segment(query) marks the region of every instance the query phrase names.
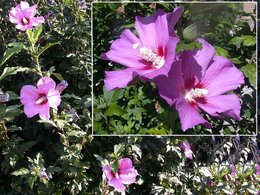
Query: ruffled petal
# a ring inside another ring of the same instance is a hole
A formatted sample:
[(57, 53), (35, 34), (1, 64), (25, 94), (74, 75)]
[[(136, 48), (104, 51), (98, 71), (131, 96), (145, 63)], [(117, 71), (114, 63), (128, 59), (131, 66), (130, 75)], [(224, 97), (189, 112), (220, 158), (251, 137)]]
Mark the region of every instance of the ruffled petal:
[(106, 76), (104, 80), (105, 86), (105, 87), (107, 90), (111, 90), (118, 89), (126, 87), (129, 83), (129, 82), (133, 80), (133, 79), (136, 75), (134, 71), (135, 70), (131, 68), (127, 68), (127, 69), (112, 71), (106, 71)]
[(167, 19), (167, 15), (163, 10), (159, 9), (160, 10), (157, 10), (155, 15), (150, 16), (146, 17), (141, 17), (137, 16), (136, 18), (135, 27), (137, 31), (143, 47), (145, 47), (151, 49), (155, 49), (161, 47), (165, 47), (168, 41), (169, 37), (168, 26)]
[(142, 59), (140, 56), (139, 49), (136, 47), (140, 45), (140, 41), (129, 29), (125, 29), (127, 30), (124, 30), (119, 39), (117, 39), (113, 41), (110, 49), (108, 52), (102, 54), (101, 57), (104, 60), (109, 60), (120, 64), (129, 67), (141, 68), (145, 68), (147, 66), (146, 65), (142, 63)]
[(26, 86), (23, 86), (20, 92), (20, 100), (22, 104), (34, 104), (37, 100), (39, 97), (39, 92), (37, 88), (33, 86), (29, 85), (24, 85)]
[(232, 94), (228, 95), (222, 95), (210, 97), (207, 97), (206, 103), (204, 104), (199, 104), (199, 107), (206, 112), (211, 115), (216, 117), (220, 117), (221, 115), (219, 114), (222, 114), (232, 118), (236, 120), (240, 120), (240, 115), (241, 105), (239, 99), (236, 95)]
[(41, 106), (36, 104), (30, 103), (26, 104), (24, 106), (24, 112), (28, 118), (31, 118), (38, 114), (40, 112)]
[(209, 97), (219, 95), (229, 91), (232, 90), (236, 89), (239, 85), (244, 83), (244, 77), (242, 72), (233, 65), (231, 61), (224, 57), (220, 56), (215, 56), (214, 61), (208, 69), (205, 75), (202, 80), (202, 82), (208, 90), (208, 95)]
[(207, 127), (211, 126), (210, 125), (199, 113), (198, 107), (196, 105), (192, 105), (189, 103), (188, 103), (183, 99), (178, 99), (176, 102), (176, 108), (178, 111), (182, 130), (185, 131), (188, 129), (193, 127), (199, 124), (201, 124)]
[(124, 192), (126, 188), (119, 179), (114, 178), (108, 181), (108, 185), (113, 186), (116, 190), (120, 192)]
[(57, 109), (57, 108), (60, 104), (61, 103), (61, 99), (59, 91), (51, 89), (51, 90), (48, 91), (47, 97), (49, 106), (55, 109), (56, 111)]
[(48, 77), (44, 77), (42, 78), (37, 82), (37, 86), (40, 92), (43, 93), (47, 94), (49, 90), (54, 89), (55, 89), (56, 85), (55, 81), (52, 78)]
[(46, 105), (42, 105), (40, 111), (39, 110), (39, 115), (42, 120), (49, 120), (50, 118), (50, 108), (48, 104), (44, 104)]
[(180, 97), (181, 94), (180, 93), (183, 87), (183, 80), (181, 72), (182, 70), (182, 65), (181, 61), (176, 61), (172, 63), (172, 67), (167, 78), (167, 76), (161, 76), (157, 77), (153, 80), (156, 84), (159, 91), (160, 96), (165, 100), (166, 100), (169, 105), (171, 106), (175, 103), (176, 99)]

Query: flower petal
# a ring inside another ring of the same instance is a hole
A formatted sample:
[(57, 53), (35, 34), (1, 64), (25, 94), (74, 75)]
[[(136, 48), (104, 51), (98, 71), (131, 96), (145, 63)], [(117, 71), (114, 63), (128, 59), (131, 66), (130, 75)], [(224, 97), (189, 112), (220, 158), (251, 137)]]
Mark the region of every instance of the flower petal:
[(103, 172), (104, 172), (108, 180), (112, 180), (110, 179), (114, 178), (112, 171), (109, 165), (105, 165), (103, 168)]
[(120, 170), (132, 168), (132, 162), (130, 158), (123, 158), (119, 160), (119, 168)]
[(122, 192), (124, 192), (126, 188), (119, 179), (114, 178), (108, 181), (108, 185), (115, 187), (116, 190)]
[(178, 99), (176, 102), (176, 108), (178, 111), (182, 130), (185, 131), (190, 128), (194, 127), (196, 125), (201, 124), (207, 127), (210, 125), (199, 113), (198, 107), (196, 105), (192, 105), (189, 103), (188, 103), (183, 99)]
[(11, 23), (16, 23), (14, 24), (20, 23), (23, 16), (19, 11), (18, 12), (16, 8), (12, 8), (10, 12), (9, 13), (9, 21), (10, 19)]
[(199, 107), (209, 114), (216, 117), (220, 117), (219, 113), (220, 115), (222, 112), (222, 114), (230, 117), (235, 119), (236, 120), (240, 120), (240, 111), (241, 107), (239, 99), (236, 95), (232, 94), (229, 95), (222, 95), (211, 97), (207, 97), (207, 103), (205, 104), (199, 104)]
[(109, 60), (120, 64), (128, 67), (143, 68), (147, 65), (142, 63), (142, 59), (140, 56), (139, 50), (138, 48), (134, 48), (134, 44), (140, 45), (140, 41), (129, 29), (125, 29), (118, 40), (113, 41), (110, 50), (107, 52), (102, 54), (101, 57), (104, 60)]
[(177, 36), (174, 30), (174, 28), (181, 16), (183, 11), (183, 8), (181, 7), (176, 7), (173, 11), (172, 13), (168, 13), (167, 16), (168, 26), (170, 34), (170, 36)]
[(136, 182), (136, 176), (138, 175), (137, 171), (133, 168), (131, 168), (122, 170), (120, 168), (120, 173), (119, 177), (120, 181), (124, 184), (131, 184)]
[(112, 90), (126, 87), (129, 83), (129, 82), (133, 80), (133, 79), (136, 75), (134, 71), (135, 70), (131, 68), (127, 68), (127, 69), (118, 70), (114, 71), (106, 71), (106, 76), (104, 80), (106, 90)]
[(172, 63), (172, 67), (168, 75), (168, 77), (166, 76), (160, 76), (155, 78), (154, 81), (156, 84), (158, 88), (160, 96), (167, 101), (167, 103), (171, 106), (175, 103), (176, 99), (180, 97), (180, 92), (183, 86), (183, 80), (181, 72), (182, 70), (182, 65), (181, 61), (176, 61)]
[(21, 10), (24, 10), (30, 7), (29, 3), (25, 1), (21, 1), (20, 4), (19, 3), (16, 7)]
[(40, 92), (43, 93), (47, 94), (49, 90), (54, 89), (55, 89), (56, 85), (55, 81), (52, 78), (48, 77), (44, 77), (42, 78), (37, 82), (37, 86)]
[(43, 23), (44, 23), (45, 20), (43, 16), (38, 16), (40, 17), (33, 17), (31, 20), (32, 26), (36, 26), (34, 27), (41, 25)]
[(24, 16), (27, 18), (31, 19), (35, 16), (36, 12), (37, 5), (34, 5), (28, 8), (24, 11)]
[(163, 10), (159, 9), (160, 10), (157, 10), (155, 15), (153, 15), (146, 17), (141, 17), (137, 16), (136, 18), (135, 27), (137, 31), (143, 47), (145, 47), (151, 49), (156, 48), (163, 47), (166, 45), (169, 38), (168, 26), (167, 19), (167, 15)]
[(205, 85), (208, 90), (208, 95), (206, 96), (214, 96), (222, 94), (231, 90), (237, 89), (238, 85), (245, 83), (244, 82), (244, 77), (242, 72), (233, 65), (231, 61), (224, 57), (220, 56), (215, 56), (214, 61), (208, 69), (205, 75), (202, 80), (202, 81)]
[(32, 103), (27, 103), (29, 104), (25, 104), (24, 107), (24, 112), (28, 118), (32, 118), (33, 117), (39, 113), (41, 108), (41, 105), (34, 104)]
[(26, 85), (24, 86), (23, 86), (20, 92), (20, 100), (22, 104), (34, 104), (37, 100), (39, 97), (39, 92), (37, 88), (31, 85)]
[(184, 80), (188, 80), (195, 77), (196, 81), (200, 81), (201, 79), (204, 75), (207, 69), (215, 54), (215, 50), (213, 46), (212, 46), (207, 42), (203, 39), (198, 39), (196, 40), (202, 43), (202, 47), (201, 49), (197, 49), (190, 51), (186, 51), (182, 52), (180, 59), (181, 58), (183, 62), (183, 74)]
[(61, 103), (61, 99), (59, 91), (55, 90), (52, 90), (52, 89), (48, 91), (47, 97), (49, 106), (55, 109), (56, 111), (57, 109), (57, 108), (60, 104)]
[(46, 105), (42, 105), (40, 111), (39, 110), (39, 115), (42, 120), (49, 120), (50, 116), (50, 108), (48, 104), (44, 104)]

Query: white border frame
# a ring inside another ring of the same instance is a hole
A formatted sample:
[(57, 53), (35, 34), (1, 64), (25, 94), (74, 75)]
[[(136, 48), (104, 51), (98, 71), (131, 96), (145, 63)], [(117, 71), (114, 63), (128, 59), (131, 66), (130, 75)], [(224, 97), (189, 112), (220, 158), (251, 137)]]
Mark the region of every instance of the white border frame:
[[(92, 66), (91, 71), (91, 81), (92, 89), (91, 87), (92, 107), (92, 136), (95, 137), (103, 137), (101, 136), (107, 137), (105, 136), (112, 137), (129, 137), (133, 136), (142, 137), (152, 136), (159, 137), (183, 137), (183, 136), (187, 137), (208, 136), (206, 137), (212, 136), (233, 137), (238, 136), (249, 137), (254, 136), (252, 137), (257, 137), (258, 133), (258, 91), (257, 87), (258, 81), (258, 52), (257, 48), (258, 44), (258, 27), (257, 23), (258, 9), (258, 1), (184, 1), (184, 2), (180, 0), (175, 1), (95, 1), (91, 2), (91, 62)], [(93, 37), (93, 4), (99, 4), (101, 3), (103, 4), (108, 3), (118, 4), (127, 3), (148, 3), (146, 4), (155, 3), (159, 4), (166, 3), (179, 3), (183, 4), (190, 3), (196, 3), (203, 4), (208, 3), (212, 4), (217, 3), (242, 3), (242, 4), (246, 3), (255, 4), (256, 8), (255, 18), (256, 20), (256, 43), (255, 47), (256, 51), (256, 88), (255, 86), (256, 94), (256, 129), (255, 134), (241, 134), (243, 135), (237, 134), (196, 134), (198, 135), (190, 134), (167, 134), (163, 135), (151, 134), (152, 135), (146, 134), (122, 134), (124, 135), (118, 134), (94, 134), (94, 94), (93, 71), (94, 62), (93, 57), (93, 44), (94, 46)]]

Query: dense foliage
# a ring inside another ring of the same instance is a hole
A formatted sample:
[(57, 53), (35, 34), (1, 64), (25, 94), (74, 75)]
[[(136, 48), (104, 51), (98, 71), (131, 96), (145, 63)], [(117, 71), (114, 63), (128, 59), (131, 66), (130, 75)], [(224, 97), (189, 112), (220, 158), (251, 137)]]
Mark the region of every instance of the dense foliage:
[[(93, 3), (93, 10), (94, 69), (94, 121), (94, 133), (99, 134), (238, 134), (253, 134), (256, 130), (256, 103), (256, 92), (255, 88), (256, 84), (256, 40), (255, 9), (245, 12), (242, 4), (221, 4), (217, 3), (207, 4), (172, 4), (164, 3), (160, 4), (150, 3), (127, 3), (123, 4), (101, 3)], [(194, 128), (189, 130), (184, 133), (180, 128), (180, 124), (177, 113), (161, 98), (155, 85), (151, 82), (133, 81), (131, 85), (123, 89), (108, 91), (104, 88), (104, 78), (106, 70), (113, 70), (123, 67), (112, 62), (108, 62), (100, 59), (100, 55), (108, 50), (112, 41), (119, 37), (124, 29), (134, 29), (134, 20), (135, 16), (146, 16), (154, 14), (157, 9), (162, 9), (169, 13), (178, 5), (184, 8), (183, 16), (177, 24), (177, 30), (180, 40), (177, 51), (190, 50), (199, 46), (193, 40), (198, 37), (203, 37), (214, 46), (217, 54), (229, 58), (244, 74), (246, 78), (245, 84), (240, 87), (234, 93), (238, 95), (241, 100), (242, 105), (241, 114), (242, 120), (239, 122), (227, 119), (210, 118), (205, 114), (206, 118), (211, 120), (212, 128), (208, 130), (199, 125)]]

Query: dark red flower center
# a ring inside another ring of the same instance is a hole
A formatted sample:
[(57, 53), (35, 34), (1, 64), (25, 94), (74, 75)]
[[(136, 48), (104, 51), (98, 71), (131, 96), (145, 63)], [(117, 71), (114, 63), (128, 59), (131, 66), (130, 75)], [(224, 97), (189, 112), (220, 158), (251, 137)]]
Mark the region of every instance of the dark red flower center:
[(48, 101), (48, 100), (45, 94), (40, 94), (38, 100), (37, 98), (36, 104), (42, 105), (47, 103)]
[(23, 17), (21, 20), (22, 25), (28, 25), (30, 23), (30, 19), (26, 17)]

